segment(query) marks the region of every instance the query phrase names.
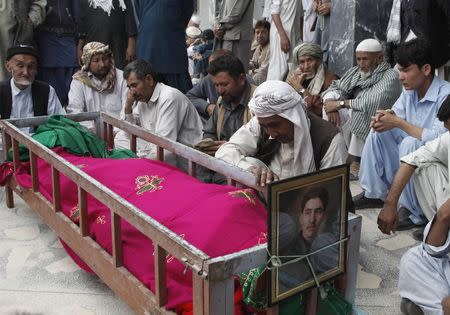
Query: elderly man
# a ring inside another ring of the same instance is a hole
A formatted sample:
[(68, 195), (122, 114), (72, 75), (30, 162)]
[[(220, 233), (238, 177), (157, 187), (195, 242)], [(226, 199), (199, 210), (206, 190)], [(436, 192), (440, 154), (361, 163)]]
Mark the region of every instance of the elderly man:
[(321, 117), (323, 104), (321, 97), (321, 93), (328, 89), (332, 82), (334, 80), (338, 79), (338, 76), (328, 70), (322, 61), (323, 54), (319, 45), (311, 43), (302, 43), (294, 49), (294, 54), (299, 67), (289, 74), (286, 81), (303, 97), (306, 103), (307, 110)]
[(353, 157), (356, 165), (356, 170), (352, 169), (352, 174), (357, 177), (358, 175), (358, 163), (361, 156), (365, 141), (370, 129), (370, 119), (378, 109), (387, 109), (391, 107), (401, 93), (401, 87), (398, 77), (398, 73), (390, 67), (388, 63), (383, 61), (382, 45), (375, 39), (365, 39), (356, 48), (356, 57), (357, 65), (346, 72), (342, 78), (333, 82), (327, 91), (323, 92), (324, 110), (323, 118), (341, 127), (348, 149), (349, 154)]
[[(355, 198), (355, 204), (357, 208), (371, 207), (375, 204), (379, 205), (379, 199), (385, 199), (392, 182), (394, 175), (399, 167), (399, 162), (401, 158), (414, 151), (429, 141), (434, 139), (445, 131), (443, 124), (436, 118), (436, 114), (443, 102), (450, 93), (450, 84), (434, 76), (434, 68), (430, 65), (431, 55), (429, 49), (422, 40), (416, 39), (407, 43), (401, 44), (398, 49), (396, 59), (400, 73), (399, 77), (405, 89), (391, 110), (381, 111), (372, 119), (372, 131), (367, 138), (361, 160), (360, 182), (364, 192)], [(423, 224), (426, 220), (418, 203), (413, 183), (410, 180), (399, 199), (400, 206), (398, 210), (398, 230), (406, 229)]]
[[(127, 121), (134, 124), (140, 123), (140, 126), (155, 134), (181, 143), (188, 146), (193, 146), (201, 140), (201, 135), (202, 123), (194, 107), (187, 98), (178, 90), (157, 81), (157, 77), (151, 65), (144, 60), (138, 59), (127, 65), (124, 71), (124, 77), (127, 81), (129, 89), (128, 96), (123, 112), (123, 118)], [(138, 156), (143, 157), (156, 158), (156, 146), (144, 141), (138, 141)], [(122, 132), (119, 132), (115, 139), (116, 146), (125, 148), (129, 148), (129, 135)], [(169, 155), (168, 163), (174, 163)]]
[(99, 111), (105, 112), (119, 119), (121, 111), (127, 100), (127, 88), (125, 80), (123, 78), (123, 72), (116, 68), (112, 53), (107, 45), (97, 42), (90, 42), (84, 46), (83, 50), (82, 61), (83, 65), (81, 70), (74, 74), (69, 93), (69, 103), (67, 109), (68, 113), (92, 112)]
[(264, 186), (268, 183), (278, 178), (282, 179), (338, 165), (345, 163), (346, 153), (344, 140), (336, 127), (314, 115), (308, 115), (302, 98), (289, 84), (279, 81), (266, 81), (255, 90), (253, 99), (249, 104), (250, 110), (256, 115), (247, 124), (243, 126), (231, 137), (229, 141), (220, 147), (215, 156), (232, 164), (255, 173), (259, 185)]
[[(61, 105), (59, 100), (53, 87), (44, 82), (35, 80), (38, 66), (38, 52), (34, 47), (26, 45), (18, 45), (11, 47), (7, 50), (5, 67), (12, 77), (10, 80), (0, 82), (0, 98), (1, 102), (0, 111), (0, 115), (1, 119), (17, 118), (61, 114), (66, 114)], [(23, 131), (27, 132), (32, 131), (26, 127)]]
[(249, 65), (249, 74), (257, 86), (266, 80), (269, 63), (270, 55), (269, 35), (270, 27), (270, 23), (264, 20), (260, 20), (256, 22), (254, 29), (255, 37), (257, 44), (255, 49)]

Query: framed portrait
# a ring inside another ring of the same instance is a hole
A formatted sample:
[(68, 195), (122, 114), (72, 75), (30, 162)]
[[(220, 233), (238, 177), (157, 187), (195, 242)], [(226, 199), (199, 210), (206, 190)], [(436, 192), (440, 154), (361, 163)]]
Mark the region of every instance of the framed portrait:
[(287, 179), (269, 184), (269, 197), (268, 204), (269, 212), (268, 247), (270, 258), (269, 304), (271, 305), (306, 289), (316, 286), (316, 281), (320, 283), (331, 279), (345, 272), (347, 225), (348, 218), (347, 203), (347, 192), (349, 188), (348, 176), (349, 170), (347, 164), (313, 173)]

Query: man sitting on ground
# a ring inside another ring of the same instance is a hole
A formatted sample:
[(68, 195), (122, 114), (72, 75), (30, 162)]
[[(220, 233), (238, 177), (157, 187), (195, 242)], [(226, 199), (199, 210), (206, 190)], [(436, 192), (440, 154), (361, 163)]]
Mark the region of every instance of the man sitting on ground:
[(321, 97), (321, 93), (328, 89), (333, 80), (337, 80), (338, 76), (330, 72), (322, 62), (323, 54), (321, 47), (319, 45), (311, 43), (303, 43), (296, 47), (293, 52), (298, 64), (298, 68), (289, 73), (286, 81), (303, 97), (306, 103), (307, 110), (321, 117), (323, 104)]
[(309, 173), (316, 170), (344, 164), (346, 157), (346, 150), (343, 138), (336, 127), (316, 116), (307, 113), (303, 99), (289, 84), (281, 81), (266, 81), (255, 90), (253, 99), (249, 102), (249, 108), (255, 115), (247, 124), (243, 126), (231, 137), (229, 141), (220, 147), (215, 156), (232, 164), (254, 173), (259, 185), (263, 186), (271, 181)]
[(356, 48), (356, 57), (357, 65), (346, 72), (342, 78), (333, 82), (327, 91), (323, 92), (324, 110), (323, 118), (341, 127), (348, 150), (349, 155), (351, 156), (349, 160), (353, 162), (351, 170), (353, 176), (358, 177), (359, 161), (361, 156), (365, 141), (370, 130), (370, 119), (375, 114), (377, 109), (388, 109), (395, 103), (401, 92), (401, 86), (398, 78), (398, 74), (387, 62), (383, 61), (382, 45), (375, 39), (365, 39)]
[[(379, 111), (376, 116), (372, 118), (372, 131), (367, 138), (361, 159), (360, 182), (364, 192), (354, 199), (356, 208), (374, 207), (380, 205), (386, 197), (394, 176), (399, 167), (399, 162), (401, 158), (419, 148), (429, 141), (434, 139), (445, 131), (443, 124), (435, 117), (445, 98), (450, 94), (450, 83), (443, 81), (435, 76), (429, 50), (424, 41), (420, 39), (415, 39), (399, 46), (396, 58), (398, 68), (400, 72), (399, 78), (405, 89), (391, 110)], [(423, 224), (426, 220), (418, 203), (413, 183), (409, 181), (399, 199), (398, 230), (406, 229)]]
[(260, 20), (255, 23), (254, 32), (255, 38), (257, 45), (255, 49), (249, 65), (249, 74), (252, 78), (256, 85), (258, 85), (265, 81), (267, 77), (267, 72), (269, 64), (270, 54), (269, 35), (270, 27), (270, 23), (264, 20)]
[(127, 98), (127, 87), (124, 79), (122, 70), (116, 69), (112, 53), (108, 46), (99, 42), (90, 42), (85, 45), (83, 49), (82, 60), (83, 64), (81, 70), (74, 74), (69, 93), (69, 102), (67, 109), (67, 113), (93, 112), (100, 111), (107, 113), (114, 117), (119, 118), (123, 107)]
[(12, 77), (10, 80), (0, 82), (0, 98), (1, 102), (0, 111), (0, 115), (1, 119), (20, 118), (60, 114), (65, 114), (59, 100), (53, 87), (44, 82), (35, 80), (38, 66), (38, 52), (34, 47), (27, 45), (19, 45), (8, 48), (7, 52), (5, 66)]
[[(152, 66), (144, 60), (135, 60), (126, 66), (123, 74), (129, 89), (128, 96), (122, 117), (127, 121), (134, 124), (140, 123), (140, 126), (159, 136), (164, 137), (191, 147), (198, 143), (201, 139), (201, 135), (202, 123), (194, 107), (188, 99), (178, 90), (157, 81), (157, 77), (153, 70)], [(137, 154), (141, 157), (155, 158), (157, 153), (156, 146), (138, 138), (137, 149)], [(115, 145), (122, 148), (129, 148), (129, 135), (121, 131), (115, 138)], [(171, 163), (176, 162), (170, 160), (171, 156), (166, 160)]]

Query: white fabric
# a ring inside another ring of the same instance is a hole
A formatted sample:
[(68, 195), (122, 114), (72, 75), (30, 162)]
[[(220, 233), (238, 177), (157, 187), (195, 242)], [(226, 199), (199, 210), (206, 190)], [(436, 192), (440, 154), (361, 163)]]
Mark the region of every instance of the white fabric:
[(365, 142), (364, 140), (353, 134), (351, 136), (350, 143), (348, 147), (348, 152), (349, 154), (357, 157), (361, 157)]
[[(109, 16), (110, 14), (112, 9), (114, 9), (113, 5), (112, 0), (89, 0), (89, 5), (93, 8), (100, 8), (105, 11)], [(126, 10), (126, 6), (124, 0), (119, 0), (119, 6), (121, 7), (122, 11), (125, 11)]]
[(357, 52), (382, 52), (382, 46), (380, 42), (374, 39), (365, 39), (358, 44), (355, 50)]
[(304, 19), (303, 28), (303, 42), (311, 43), (314, 42), (315, 36), (315, 30), (311, 31), (311, 29), (317, 16), (316, 12), (313, 9), (314, 0), (302, 0), (303, 12)]
[[(289, 53), (285, 53), (281, 50), (280, 39), (277, 29), (273, 21), (271, 22), (270, 37), (270, 49), (271, 53), (268, 71), (267, 80), (283, 80), (288, 70), (288, 63), (294, 63), (295, 61), (293, 57), (292, 51), (301, 41), (301, 27), (300, 22), (303, 11), (301, 1), (295, 0), (272, 0), (270, 3), (270, 15), (279, 15), (283, 27), (290, 41), (290, 49)], [(269, 4), (267, 0), (266, 5)]]
[(188, 26), (190, 27), (187, 27), (185, 32), (188, 37), (195, 38), (201, 35), (202, 32), (201, 31), (198, 27), (192, 26)]
[(400, 43), (401, 37), (401, 1), (403, 0), (393, 0), (393, 3), (389, 20), (387, 30), (387, 42), (392, 42), (397, 44)]
[[(306, 114), (306, 106), (305, 102), (300, 95), (290, 85), (285, 82), (279, 81), (266, 81), (256, 88), (254, 92), (253, 97), (249, 103), (249, 108), (256, 117), (267, 117), (277, 115), (291, 121), (294, 125), (294, 143), (292, 155), (293, 157), (293, 169), (294, 173), (303, 174), (309, 172), (314, 165), (314, 159), (309, 129), (310, 124)], [(282, 146), (286, 146), (284, 143)]]
[[(127, 84), (123, 77), (123, 71), (116, 68), (116, 82), (112, 92), (106, 91), (97, 91), (77, 80), (72, 80), (68, 96), (69, 99), (67, 109), (67, 113), (71, 114), (85, 112), (94, 112), (101, 111), (109, 114), (119, 119), (122, 109), (126, 102), (128, 89)], [(107, 83), (106, 80), (100, 81), (91, 74), (89, 74), (93, 82), (98, 86), (106, 87)], [(87, 128), (94, 127), (92, 123), (83, 123)]]
[[(198, 114), (195, 108), (189, 100), (178, 90), (158, 82), (148, 103), (142, 102), (137, 102), (132, 114), (126, 115), (122, 112), (122, 117), (127, 121), (136, 125), (140, 120), (140, 126), (155, 134), (192, 147), (201, 140), (202, 127), (202, 123)], [(141, 157), (156, 158), (157, 149), (155, 145), (142, 141), (138, 141), (137, 150), (137, 154)], [(115, 147), (129, 148), (129, 136), (123, 132), (119, 132), (116, 136), (115, 141)], [(171, 154), (167, 154), (168, 162), (172, 162), (174, 158)]]
[[(351, 141), (352, 136), (351, 131), (351, 110), (345, 108), (338, 111), (340, 119), (340, 124), (339, 129), (342, 134), (346, 147), (349, 148)], [(324, 107), (322, 110), (322, 118), (327, 121), (329, 121), (329, 119), (327, 113), (326, 114)], [(332, 93), (334, 92), (329, 92)]]
[(197, 25), (200, 25), (201, 21), (201, 19), (199, 15), (194, 14), (192, 15), (190, 20)]

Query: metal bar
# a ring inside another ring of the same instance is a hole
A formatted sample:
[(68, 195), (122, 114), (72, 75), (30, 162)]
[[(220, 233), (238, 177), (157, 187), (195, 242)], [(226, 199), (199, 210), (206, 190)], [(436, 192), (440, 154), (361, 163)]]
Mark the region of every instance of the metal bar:
[(167, 297), (166, 274), (166, 260), (167, 252), (163, 248), (156, 244), (154, 246), (154, 253), (155, 275), (155, 290), (156, 302), (159, 307), (163, 307), (167, 302)]
[(80, 216), (80, 221), (79, 223), (81, 235), (84, 237), (88, 235), (88, 224), (87, 203), (87, 194), (85, 190), (79, 186), (78, 187), (78, 208)]
[(159, 146), (157, 146), (157, 160), (162, 161), (164, 161), (164, 148)]
[(204, 305), (205, 307), (204, 292), (204, 284), (205, 280), (200, 276), (194, 273), (193, 274), (192, 278), (193, 284), (193, 310), (195, 315), (201, 315), (205, 314)]
[(31, 175), (32, 181), (32, 188), (33, 192), (35, 192), (39, 191), (39, 179), (38, 174), (37, 159), (36, 155), (32, 152), (29, 152), (30, 160)]
[(130, 150), (135, 153), (137, 152), (137, 137), (134, 135), (131, 136), (130, 146)]
[(112, 224), (112, 245), (114, 265), (115, 267), (119, 267), (123, 266), (123, 258), (122, 241), (121, 220), (120, 216), (115, 213), (111, 210)]
[(53, 203), (54, 211), (56, 212), (60, 212), (61, 210), (61, 203), (60, 184), (60, 178), (59, 171), (52, 167), (52, 187)]
[(194, 162), (190, 160), (188, 162), (188, 171), (190, 176), (195, 177), (196, 177), (197, 173), (196, 170), (197, 172), (197, 164)]

